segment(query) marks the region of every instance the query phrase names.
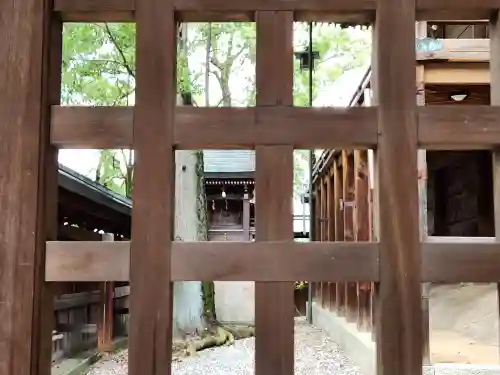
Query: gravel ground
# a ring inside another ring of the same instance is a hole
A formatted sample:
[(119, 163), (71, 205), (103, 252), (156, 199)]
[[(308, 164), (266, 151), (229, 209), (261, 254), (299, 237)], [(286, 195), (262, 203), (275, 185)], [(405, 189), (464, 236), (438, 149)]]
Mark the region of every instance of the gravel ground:
[[(295, 375), (361, 375), (359, 369), (341, 352), (336, 343), (329, 339), (323, 331), (307, 324), (303, 318), (296, 320), (295, 333), (295, 348), (296, 352), (295, 363)], [(199, 352), (196, 356), (183, 359), (172, 364), (173, 375), (254, 375), (254, 355), (255, 341), (253, 337), (247, 339), (237, 340), (233, 346), (212, 348)], [(125, 350), (109, 358), (101, 360), (89, 371), (88, 375), (127, 375), (127, 351)]]

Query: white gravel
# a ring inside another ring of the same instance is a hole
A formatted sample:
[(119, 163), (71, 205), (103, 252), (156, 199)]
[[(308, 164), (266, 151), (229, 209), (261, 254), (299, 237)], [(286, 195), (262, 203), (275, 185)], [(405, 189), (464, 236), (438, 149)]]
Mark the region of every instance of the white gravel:
[[(361, 375), (359, 369), (353, 364), (330, 338), (321, 330), (308, 324), (304, 319), (296, 319), (295, 332), (295, 375)], [(237, 340), (233, 346), (212, 348), (199, 352), (196, 356), (186, 358), (172, 364), (173, 375), (254, 375), (254, 358), (255, 338), (247, 339)], [(127, 375), (127, 351), (125, 350), (109, 358), (101, 360), (93, 366), (87, 375)]]

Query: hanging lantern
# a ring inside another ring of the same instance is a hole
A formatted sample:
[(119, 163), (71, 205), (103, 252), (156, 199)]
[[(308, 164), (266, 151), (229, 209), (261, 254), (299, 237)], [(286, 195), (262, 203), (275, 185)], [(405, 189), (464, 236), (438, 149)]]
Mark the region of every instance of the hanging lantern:
[[(294, 53), (295, 58), (299, 60), (300, 64), (300, 69), (301, 71), (305, 71), (314, 70), (314, 66), (315, 60), (319, 59), (320, 56), (318, 51), (312, 51), (312, 53), (310, 53), (310, 46), (307, 46), (303, 51)], [(312, 60), (311, 58), (312, 55)]]

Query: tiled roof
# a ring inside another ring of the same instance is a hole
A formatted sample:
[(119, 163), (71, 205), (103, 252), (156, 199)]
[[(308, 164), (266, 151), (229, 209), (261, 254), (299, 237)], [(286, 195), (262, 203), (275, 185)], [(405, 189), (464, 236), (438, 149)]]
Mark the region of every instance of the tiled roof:
[(247, 172), (255, 172), (255, 154), (254, 150), (203, 150), (204, 160), (204, 172), (209, 173), (224, 173)]

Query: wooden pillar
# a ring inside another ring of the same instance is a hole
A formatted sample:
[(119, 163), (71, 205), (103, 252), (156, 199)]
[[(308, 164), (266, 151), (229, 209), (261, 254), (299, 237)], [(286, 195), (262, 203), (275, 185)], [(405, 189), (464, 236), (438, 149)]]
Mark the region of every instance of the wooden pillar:
[[(420, 279), (421, 275), (421, 251), (419, 231), (419, 212), (417, 174), (417, 123), (415, 92), (415, 0), (385, 0), (378, 3), (374, 33), (374, 48), (375, 64), (373, 72), (376, 76), (376, 97), (378, 108), (379, 141), (377, 149), (378, 209), (380, 280), (376, 309), (377, 373), (381, 375), (422, 375), (422, 320)], [(401, 168), (401, 159), (405, 164), (405, 168)]]
[[(355, 150), (354, 153), (355, 192), (354, 223), (354, 233), (356, 241), (371, 241), (370, 229), (369, 208), (369, 182), (368, 159), (368, 154), (366, 150)], [(370, 329), (371, 325), (370, 310), (371, 286), (371, 282), (358, 283), (358, 318), (357, 320), (359, 329), (365, 331)]]
[[(323, 178), (323, 183), (325, 191), (325, 203), (324, 201), (325, 209), (324, 221), (325, 223), (325, 232), (323, 238), (324, 241), (331, 241), (330, 235), (331, 231), (332, 222), (333, 222), (330, 208), (331, 204), (330, 202), (332, 198), (331, 195), (330, 177), (327, 169)], [(330, 309), (331, 299), (331, 292), (330, 294), (331, 283), (325, 280), (324, 285), (324, 308)]]
[(243, 203), (243, 213), (242, 211), (243, 217), (243, 241), (250, 241), (250, 204), (249, 195), (247, 192), (244, 194)]
[[(101, 285), (101, 297), (100, 312), (98, 326), (98, 350), (102, 352), (109, 352), (113, 350), (113, 331), (114, 321), (113, 302), (114, 282), (103, 282)], [(106, 233), (102, 235), (102, 241), (114, 241), (114, 235), (112, 234)]]
[(0, 250), (0, 375), (50, 375), (53, 320), (53, 291), (45, 281), (45, 240), (56, 239), (57, 233), (57, 163), (57, 151), (50, 146), (50, 105), (59, 102), (60, 48), (60, 24), (55, 21), (50, 1), (25, 0), (13, 2), (3, 2), (0, 6), (2, 17), (0, 32), (4, 37), (0, 46), (0, 80), (3, 92), (0, 102), (0, 137), (2, 144), (0, 151), (1, 176), (0, 181)]
[(135, 154), (134, 188), (133, 197), (130, 281), (131, 285), (129, 345), (129, 375), (171, 375), (172, 337), (172, 305), (171, 254), (174, 222), (175, 164), (173, 146), (174, 108), (176, 104), (176, 40), (177, 30), (173, 2), (169, 0), (150, 0), (136, 2), (137, 45), (136, 104), (134, 109), (133, 138)]
[[(289, 375), (294, 373), (294, 282), (255, 282), (255, 323), (256, 328), (255, 375)], [(259, 191), (259, 201), (256, 208), (257, 225), (256, 236), (257, 241), (293, 241), (293, 145), (281, 146), (257, 146), (256, 151), (256, 187)], [(257, 106), (283, 105), (290, 107), (293, 103), (293, 62), (292, 58), (293, 44), (293, 11), (256, 11), (257, 35), (257, 55), (256, 72)]]
[[(333, 162), (328, 169), (327, 174), (327, 195), (328, 205), (327, 209), (328, 223), (328, 241), (335, 241), (335, 218), (336, 220), (335, 209), (334, 184), (333, 179)], [(328, 307), (330, 311), (333, 311), (336, 303), (336, 283), (328, 283), (329, 297), (329, 305)]]
[[(491, 18), (489, 26), (490, 44), (490, 73), (491, 105), (496, 106), (500, 106), (500, 18), (499, 12), (497, 9)], [(493, 158), (494, 208), (494, 219), (496, 240), (500, 243), (500, 151), (496, 149), (493, 153)], [(497, 296), (499, 307), (500, 309), (500, 282), (497, 286)]]
[[(320, 230), (320, 221), (319, 219), (321, 214), (320, 205), (320, 194), (317, 192), (319, 191), (317, 183), (314, 189), (314, 211), (312, 212), (311, 219), (314, 223), (314, 227), (312, 228), (314, 235), (314, 241), (321, 241)], [(315, 302), (320, 304), (321, 294), (321, 282), (314, 282), (314, 292)]]
[[(426, 156), (426, 150), (418, 150), (417, 158), (418, 176), (419, 213), (419, 219), (420, 237), (421, 241), (426, 241), (428, 234), (427, 211), (427, 178), (428, 174)], [(427, 365), (430, 364), (430, 360), (429, 311), (429, 297), (430, 283), (422, 283), (421, 288), (422, 324), (423, 336), (422, 340), (423, 350), (423, 363)], [(416, 100), (417, 106), (425, 106), (425, 98), (424, 65), (417, 65), (417, 91)], [(416, 22), (416, 34), (418, 38), (423, 38), (427, 37), (427, 22)]]
[[(325, 185), (322, 176), (318, 177), (320, 189), (320, 224), (321, 230), (320, 237), (320, 241), (325, 241), (326, 239), (327, 230), (326, 207), (327, 209), (326, 198), (327, 194)], [(321, 307), (325, 308), (326, 306), (327, 285), (327, 281), (320, 281), (321, 288)]]
[[(344, 218), (341, 206), (343, 198), (343, 184), (341, 166), (338, 161), (337, 156), (334, 156), (333, 168), (334, 178), (334, 190), (335, 224), (335, 241), (344, 241)], [(336, 283), (336, 310), (338, 315), (344, 315), (345, 295), (345, 283)]]
[[(355, 202), (354, 195), (354, 165), (352, 156), (350, 151), (342, 150), (342, 157), (343, 181), (343, 203), (344, 227), (344, 241), (354, 241), (354, 206)], [(347, 320), (351, 322), (356, 322), (358, 314), (357, 309), (358, 305), (357, 300), (357, 283), (351, 282), (345, 283), (345, 297), (346, 301), (345, 306), (345, 315)]]

